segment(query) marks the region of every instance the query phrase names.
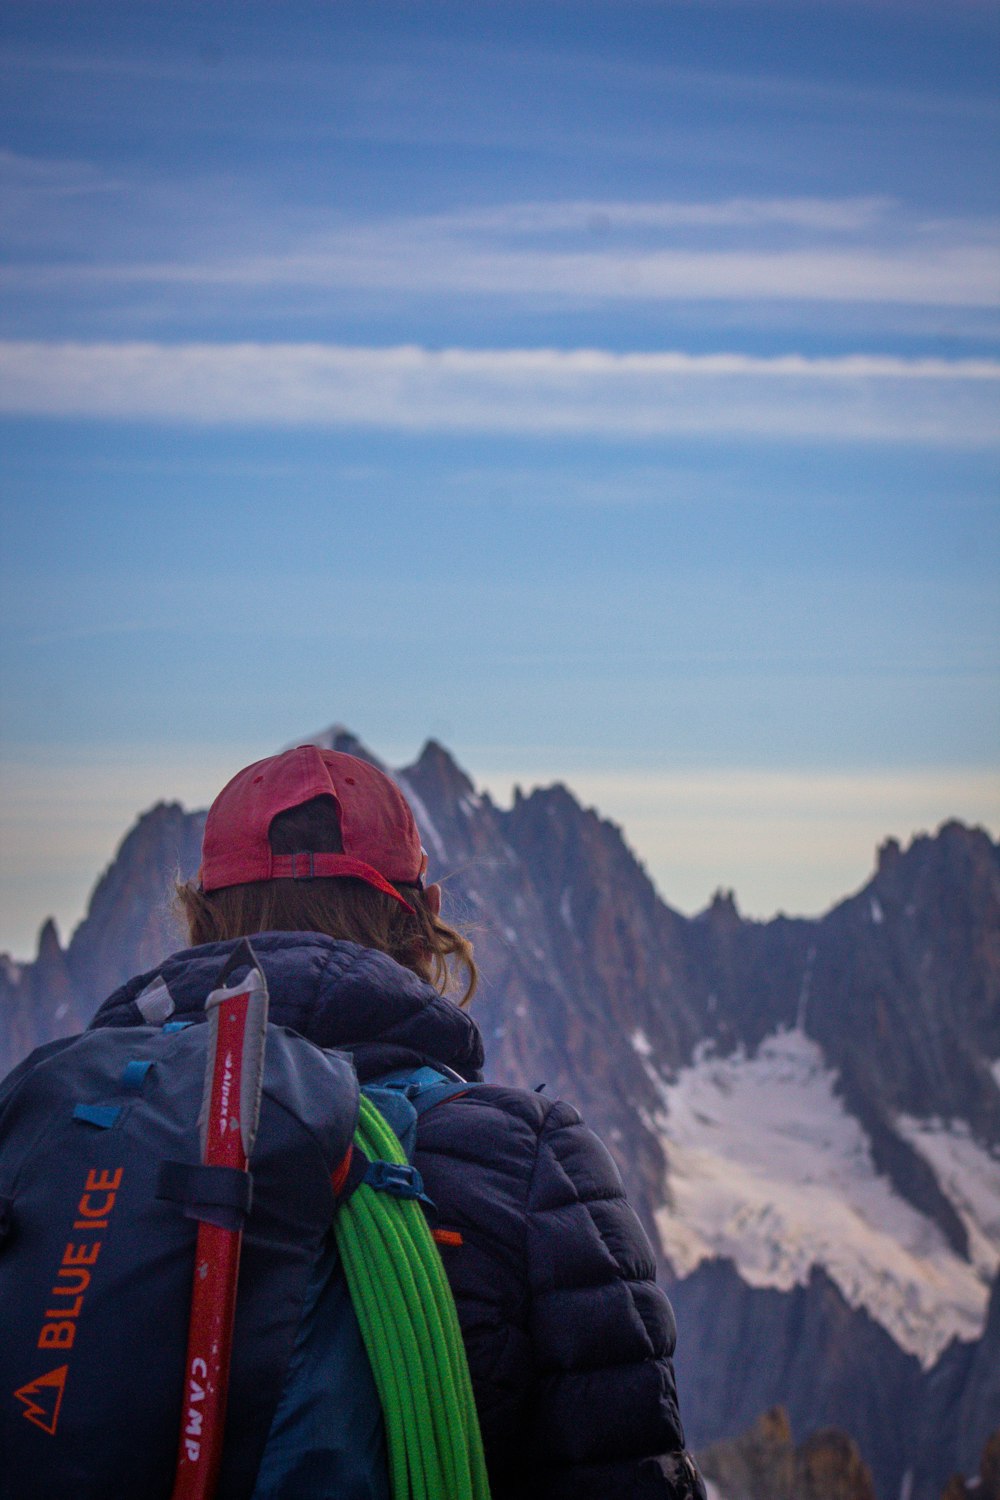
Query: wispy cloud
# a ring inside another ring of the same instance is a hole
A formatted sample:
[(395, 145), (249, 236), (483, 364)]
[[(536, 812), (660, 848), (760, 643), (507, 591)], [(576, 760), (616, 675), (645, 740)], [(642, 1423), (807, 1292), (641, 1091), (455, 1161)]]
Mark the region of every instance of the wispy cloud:
[(60, 195), (73, 195), (111, 189), (116, 186), (97, 166), (87, 160), (51, 158), (31, 156), (0, 148), (0, 180), (3, 184), (4, 194), (20, 188)]
[(1000, 305), (1000, 234), (995, 220), (923, 222), (888, 199), (869, 197), (841, 199), (791, 198), (732, 198), (705, 202), (600, 200), (521, 202), (329, 226), (252, 254), (180, 250), (169, 258), (116, 261), (56, 259), (8, 264), (1, 276), (9, 290), (175, 287), (223, 288), (238, 294), (277, 288), (332, 292), (362, 291), (449, 298), (498, 297), (566, 306), (601, 303), (711, 301), (995, 308)]
[(510, 203), (427, 216), (423, 222), (444, 229), (494, 231), (511, 234), (582, 230), (598, 233), (637, 228), (668, 230), (682, 228), (743, 228), (775, 225), (822, 231), (858, 231), (885, 220), (894, 207), (893, 200), (882, 195), (841, 199), (736, 197), (714, 201), (569, 200)]
[[(179, 49), (117, 46), (85, 47), (10, 45), (0, 48), (0, 63), (8, 74), (35, 73), (124, 81), (199, 87), (208, 79), (250, 90), (275, 81), (293, 94), (332, 90), (350, 106), (376, 99), (379, 106), (361, 125), (355, 109), (347, 111), (332, 133), (369, 139), (511, 141), (535, 125), (553, 91), (586, 88), (621, 100), (657, 106), (665, 95), (731, 108), (734, 103), (797, 111), (869, 110), (883, 116), (947, 116), (995, 123), (1000, 110), (988, 92), (959, 87), (915, 88), (896, 83), (826, 80), (798, 70), (787, 73), (680, 65), (653, 57), (643, 61), (580, 45), (546, 46), (535, 39), (531, 47), (480, 40), (381, 36), (376, 57), (336, 60), (315, 47), (296, 45), (295, 29), (286, 29), (281, 49), (257, 46), (244, 34), (236, 47), (189, 44)], [(496, 99), (477, 128), (470, 129), (468, 102), (444, 125), (436, 107), (441, 99), (459, 102), (468, 76), (489, 80), (498, 76), (519, 95), (519, 111), (496, 109), (509, 95)], [(878, 0), (881, 9), (940, 15), (934, 0)], [(875, 10), (874, 0), (802, 0), (803, 8)], [(988, 15), (988, 0), (952, 0), (951, 17)], [(271, 129), (288, 130), (290, 122), (277, 120)], [(566, 129), (558, 132), (557, 144), (566, 144)], [(716, 9), (731, 9), (732, 0), (724, 0)], [(585, 126), (571, 133), (584, 139)], [(589, 136), (599, 145), (601, 131)], [(310, 127), (298, 122), (304, 136)]]
[(978, 245), (890, 250), (824, 248), (799, 250), (513, 251), (434, 246), (428, 242), (397, 245), (374, 233), (337, 248), (212, 261), (116, 264), (8, 266), (0, 279), (11, 290), (106, 284), (120, 286), (179, 285), (249, 289), (288, 287), (444, 295), (454, 300), (468, 295), (545, 299), (547, 303), (770, 300), (782, 302), (910, 304), (938, 307), (1000, 307), (997, 258), (992, 249)]
[(115, 636), (130, 635), (150, 631), (154, 628), (148, 621), (129, 620), (117, 623), (80, 625), (46, 631), (25, 637), (24, 645), (31, 646), (57, 644)]
[(189, 423), (259, 423), (283, 426), (374, 426), (419, 431), (470, 431), (523, 434), (747, 436), (769, 438), (915, 442), (978, 447), (996, 441), (1000, 361), (917, 359), (863, 355), (812, 359), (793, 354), (769, 359), (738, 354), (692, 355), (681, 352), (618, 354), (602, 350), (369, 348), (316, 344), (0, 343), (0, 412)]

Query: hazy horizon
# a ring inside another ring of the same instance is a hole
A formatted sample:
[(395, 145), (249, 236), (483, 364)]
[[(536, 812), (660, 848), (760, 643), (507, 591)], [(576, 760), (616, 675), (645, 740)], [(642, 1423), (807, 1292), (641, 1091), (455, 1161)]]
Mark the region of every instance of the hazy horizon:
[[(905, 848), (915, 837), (934, 834), (951, 819), (982, 828), (995, 840), (1000, 828), (974, 809), (988, 806), (997, 781), (991, 773), (967, 773), (961, 778), (923, 771), (903, 777), (835, 772), (808, 777), (773, 771), (751, 773), (720, 770), (617, 775), (580, 767), (572, 774), (545, 768), (524, 772), (469, 766), (444, 745), (464, 773), (500, 807), (510, 807), (516, 785), (525, 793), (560, 782), (584, 805), (617, 825), (666, 904), (690, 917), (708, 906), (717, 890), (732, 891), (742, 916), (767, 921), (777, 915), (819, 917), (864, 886), (875, 872), (877, 848), (893, 837)], [(214, 752), (183, 765), (106, 766), (85, 779), (91, 801), (81, 802), (76, 772), (55, 766), (22, 768), (19, 786), (15, 767), (3, 816), (9, 835), (27, 845), (39, 795), (61, 814), (51, 856), (65, 861), (62, 878), (54, 881), (50, 862), (36, 843), (39, 879), (25, 882), (5, 900), (0, 948), (22, 963), (34, 959), (40, 927), (52, 917), (64, 946), (84, 914), (94, 888), (136, 822), (159, 802), (179, 802), (186, 812), (203, 812), (235, 766)], [(406, 771), (420, 753), (390, 758), (360, 735), (363, 744), (393, 772)], [(785, 828), (780, 858), (763, 861), (761, 845), (778, 823)], [(934, 809), (955, 786), (962, 788), (965, 810), (939, 817)], [(110, 845), (99, 847), (117, 810), (131, 804), (137, 802), (134, 813), (124, 814)], [(47, 893), (56, 897), (52, 908), (41, 913), (36, 903)], [(888, 813), (893, 826), (879, 829), (877, 820)], [(167, 791), (157, 791), (153, 782), (162, 773)], [(432, 860), (434, 876), (449, 874)]]

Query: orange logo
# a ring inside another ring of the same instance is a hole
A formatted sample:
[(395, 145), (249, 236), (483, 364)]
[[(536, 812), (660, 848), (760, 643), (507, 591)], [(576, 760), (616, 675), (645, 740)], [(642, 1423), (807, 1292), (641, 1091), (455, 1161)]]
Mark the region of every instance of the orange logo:
[[(80, 1314), (102, 1247), (102, 1240), (93, 1236), (108, 1229), (124, 1170), (95, 1169), (88, 1172), (76, 1210), (78, 1218), (73, 1222), (74, 1240), (67, 1243), (49, 1295), (54, 1305), (46, 1309), (37, 1342), (37, 1348), (52, 1351), (69, 1351), (73, 1347)], [(55, 1435), (69, 1364), (57, 1368), (16, 1390), (13, 1395), (25, 1405), (24, 1417), (49, 1435)]]
[(24, 1403), (26, 1409), (22, 1415), (51, 1436), (55, 1434), (63, 1397), (68, 1365), (64, 1365), (14, 1391), (15, 1398)]

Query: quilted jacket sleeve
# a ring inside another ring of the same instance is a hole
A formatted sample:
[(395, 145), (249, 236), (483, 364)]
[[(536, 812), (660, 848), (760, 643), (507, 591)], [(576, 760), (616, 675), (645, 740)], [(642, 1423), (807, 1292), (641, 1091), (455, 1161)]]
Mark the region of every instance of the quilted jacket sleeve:
[(529, 1404), (538, 1494), (547, 1500), (672, 1499), (705, 1495), (700, 1479), (684, 1447), (672, 1363), (676, 1326), (668, 1299), (656, 1283), (655, 1255), (627, 1199), (611, 1155), (571, 1107), (557, 1102), (548, 1112), (541, 1130), (527, 1198), (528, 1333), (533, 1354), (534, 1390)]
[(462, 1246), (442, 1251), (462, 1323), (495, 1500), (690, 1500), (704, 1493), (683, 1444), (672, 1366), (675, 1326), (669, 1301), (656, 1284), (654, 1255), (608, 1153), (571, 1106), (518, 1090), (486, 1085), (430, 1111), (421, 1118), (416, 1157), (442, 1226), (460, 1231)]

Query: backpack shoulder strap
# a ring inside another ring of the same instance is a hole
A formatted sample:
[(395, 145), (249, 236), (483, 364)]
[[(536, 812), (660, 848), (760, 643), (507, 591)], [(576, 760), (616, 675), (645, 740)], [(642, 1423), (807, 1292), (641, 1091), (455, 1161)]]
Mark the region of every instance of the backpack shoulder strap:
[(418, 1118), (431, 1108), (451, 1098), (463, 1095), (479, 1085), (464, 1079), (444, 1066), (423, 1065), (413, 1069), (400, 1069), (372, 1081), (372, 1087), (402, 1094), (412, 1107)]

